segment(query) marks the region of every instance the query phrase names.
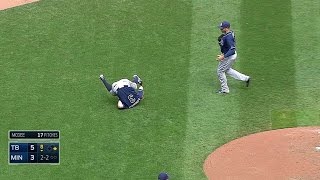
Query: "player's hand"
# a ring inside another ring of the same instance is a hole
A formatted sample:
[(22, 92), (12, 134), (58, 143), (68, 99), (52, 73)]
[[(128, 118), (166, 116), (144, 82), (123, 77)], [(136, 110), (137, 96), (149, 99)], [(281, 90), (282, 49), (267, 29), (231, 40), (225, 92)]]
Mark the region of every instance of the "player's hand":
[(218, 55), (217, 54), (217, 59), (215, 60), (219, 61), (223, 61), (224, 59), (224, 55), (222, 54)]

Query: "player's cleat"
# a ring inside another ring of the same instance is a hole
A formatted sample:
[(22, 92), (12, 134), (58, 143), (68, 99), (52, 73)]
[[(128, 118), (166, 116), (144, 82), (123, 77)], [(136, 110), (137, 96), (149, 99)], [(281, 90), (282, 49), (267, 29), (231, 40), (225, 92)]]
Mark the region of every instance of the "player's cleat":
[(216, 91), (216, 93), (221, 94), (228, 94), (230, 92), (223, 91), (220, 89)]
[(249, 87), (250, 81), (250, 76), (246, 82), (246, 87)]
[(137, 75), (133, 75), (133, 82), (135, 82), (135, 83), (140, 85), (141, 86), (142, 86), (142, 82), (141, 78)]
[(100, 80), (105, 79), (103, 74), (102, 73), (99, 77)]

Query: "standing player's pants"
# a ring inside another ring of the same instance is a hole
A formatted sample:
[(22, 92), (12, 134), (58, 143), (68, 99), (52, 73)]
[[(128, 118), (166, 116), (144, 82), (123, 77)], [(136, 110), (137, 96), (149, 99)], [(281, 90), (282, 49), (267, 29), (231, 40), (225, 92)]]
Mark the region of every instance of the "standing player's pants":
[(235, 54), (226, 58), (222, 61), (220, 61), (218, 67), (217, 72), (219, 80), (221, 84), (221, 91), (228, 93), (229, 93), (229, 88), (227, 84), (227, 82), (226, 73), (237, 80), (246, 81), (249, 79), (249, 76), (243, 74), (231, 68), (235, 60), (236, 60), (237, 55), (235, 52)]

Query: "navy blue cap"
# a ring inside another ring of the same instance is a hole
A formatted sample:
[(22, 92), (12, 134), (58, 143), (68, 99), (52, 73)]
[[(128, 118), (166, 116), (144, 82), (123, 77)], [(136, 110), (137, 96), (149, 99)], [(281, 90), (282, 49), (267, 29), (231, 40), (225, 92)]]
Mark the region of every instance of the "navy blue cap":
[(163, 172), (159, 174), (158, 179), (159, 180), (168, 180), (169, 178), (168, 174)]
[(221, 29), (227, 28), (230, 28), (230, 23), (228, 21), (225, 21), (221, 22), (219, 26), (217, 27)]

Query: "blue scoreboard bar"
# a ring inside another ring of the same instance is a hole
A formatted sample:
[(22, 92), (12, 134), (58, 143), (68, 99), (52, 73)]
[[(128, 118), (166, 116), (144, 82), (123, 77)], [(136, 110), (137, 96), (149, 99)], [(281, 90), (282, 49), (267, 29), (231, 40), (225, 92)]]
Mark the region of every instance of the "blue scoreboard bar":
[[(21, 131), (19, 133), (25, 134), (25, 137), (19, 140), (12, 138), (12, 133), (9, 132), (8, 155), (8, 160), (9, 164), (51, 164), (56, 165), (60, 164), (60, 142), (56, 140), (57, 136), (53, 136), (51, 141), (47, 133), (50, 131), (46, 132), (41, 131), (41, 133), (47, 134), (46, 135), (45, 139), (49, 139), (44, 141), (42, 136), (39, 136), (39, 140), (35, 140), (35, 136), (28, 136), (36, 133), (38, 136), (39, 131), (30, 132), (32, 131), (25, 132)], [(59, 135), (60, 135), (60, 132), (54, 132)], [(50, 130), (51, 136), (53, 131)], [(14, 130), (14, 133), (18, 132)]]

